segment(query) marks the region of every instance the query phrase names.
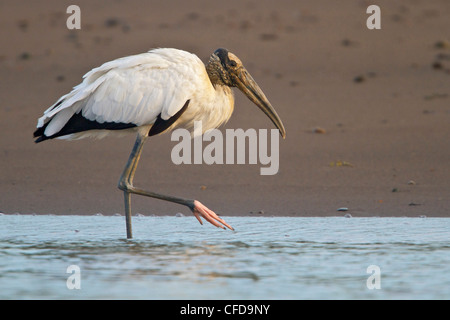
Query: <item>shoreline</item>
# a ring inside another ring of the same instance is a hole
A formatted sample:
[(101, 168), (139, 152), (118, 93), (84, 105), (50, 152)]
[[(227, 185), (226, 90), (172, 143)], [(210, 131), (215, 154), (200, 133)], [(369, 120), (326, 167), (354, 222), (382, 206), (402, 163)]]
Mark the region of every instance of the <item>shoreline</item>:
[[(450, 217), (450, 43), (446, 30), (450, 30), (450, 3), (438, 0), (404, 2), (380, 1), (382, 21), (381, 30), (369, 30), (365, 23), (368, 16), (363, 3), (338, 3), (331, 1), (302, 4), (294, 0), (286, 0), (283, 6), (271, 2), (259, 7), (252, 3), (231, 0), (229, 9), (223, 9), (205, 0), (197, 0), (195, 6), (180, 2), (150, 4), (135, 0), (127, 2), (79, 1), (82, 19), (80, 30), (68, 30), (66, 7), (56, 0), (48, 0), (43, 3), (16, 1), (0, 5), (0, 40), (3, 50), (0, 56), (1, 97), (0, 114), (0, 211), (6, 214), (54, 213), (93, 215), (99, 212), (108, 215), (123, 211), (123, 193), (117, 189), (117, 182), (136, 138), (132, 135), (117, 139), (34, 142), (32, 136), (37, 120), (48, 107), (82, 81), (82, 76), (90, 70), (116, 58), (145, 52), (154, 47), (172, 47), (195, 53), (204, 63), (215, 49), (225, 47), (238, 56), (276, 109), (286, 128), (286, 139), (279, 140), (279, 171), (273, 176), (260, 176), (261, 165), (175, 165), (171, 160), (171, 151), (175, 146), (170, 133), (151, 138), (146, 143), (136, 175), (135, 185), (152, 191), (198, 200), (221, 216), (249, 216), (252, 211), (264, 215), (311, 217), (338, 216), (337, 208), (347, 207), (352, 217), (382, 216), (405, 216)], [(230, 121), (219, 129), (273, 129), (273, 123), (239, 91), (235, 90), (235, 109)], [(132, 214), (191, 215), (187, 208), (157, 200), (132, 196)]]

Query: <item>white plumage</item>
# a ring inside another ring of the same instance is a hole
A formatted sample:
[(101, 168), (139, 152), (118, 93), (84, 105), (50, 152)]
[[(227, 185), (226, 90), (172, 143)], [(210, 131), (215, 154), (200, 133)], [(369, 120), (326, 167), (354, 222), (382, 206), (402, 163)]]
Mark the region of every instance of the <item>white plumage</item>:
[[(59, 132), (73, 115), (80, 112), (84, 118), (101, 123), (108, 122), (133, 124), (137, 126), (151, 126), (159, 115), (163, 120), (167, 120), (176, 114), (183, 106), (186, 101), (190, 100), (189, 107), (172, 127), (179, 126), (191, 128), (194, 120), (202, 121), (204, 131), (218, 127), (229, 119), (233, 111), (234, 101), (232, 93), (229, 87), (225, 86), (215, 89), (210, 81), (203, 62), (195, 55), (181, 50), (164, 48), (152, 50), (145, 53), (117, 59), (92, 70), (84, 75), (82, 83), (78, 85), (68, 94), (63, 96), (39, 118), (37, 127), (40, 128), (50, 121), (44, 132), (45, 136), (49, 137)], [(90, 130), (58, 137), (62, 139), (79, 139), (87, 136), (101, 138), (112, 133), (122, 133), (123, 130)], [(132, 128), (126, 131), (137, 130)]]

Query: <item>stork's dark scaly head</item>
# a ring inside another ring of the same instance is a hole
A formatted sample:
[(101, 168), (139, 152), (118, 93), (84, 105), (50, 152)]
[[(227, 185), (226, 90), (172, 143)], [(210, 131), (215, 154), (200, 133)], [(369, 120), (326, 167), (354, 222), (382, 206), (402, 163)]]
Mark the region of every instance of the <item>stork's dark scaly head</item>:
[(213, 85), (223, 85), (231, 87), (237, 87), (254, 103), (267, 115), (279, 130), (283, 138), (285, 138), (285, 129), (281, 120), (261, 89), (243, 65), (238, 57), (226, 49), (219, 48), (212, 54), (206, 67), (208, 75)]

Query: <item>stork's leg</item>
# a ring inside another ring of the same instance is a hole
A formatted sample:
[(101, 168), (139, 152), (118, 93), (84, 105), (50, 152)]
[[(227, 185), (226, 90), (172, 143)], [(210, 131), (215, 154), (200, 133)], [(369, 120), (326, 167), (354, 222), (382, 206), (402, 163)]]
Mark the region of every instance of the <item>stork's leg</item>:
[(132, 238), (131, 207), (131, 193), (130, 188), (132, 185), (134, 175), (143, 147), (146, 137), (139, 134), (137, 138), (134, 146), (127, 163), (122, 174), (120, 178), (118, 188), (124, 191), (125, 212), (126, 224), (127, 238)]
[(122, 174), (120, 178), (118, 186), (120, 190), (124, 191), (125, 209), (126, 220), (127, 238), (132, 238), (131, 214), (131, 193), (151, 197), (176, 203), (184, 205), (190, 208), (197, 220), (202, 224), (200, 216), (215, 226), (225, 229), (224, 225), (233, 231), (234, 229), (212, 211), (198, 201), (196, 200), (191, 200), (165, 195), (159, 194), (134, 187), (133, 184), (133, 180), (142, 151), (147, 135), (143, 135), (139, 133), (132, 151)]

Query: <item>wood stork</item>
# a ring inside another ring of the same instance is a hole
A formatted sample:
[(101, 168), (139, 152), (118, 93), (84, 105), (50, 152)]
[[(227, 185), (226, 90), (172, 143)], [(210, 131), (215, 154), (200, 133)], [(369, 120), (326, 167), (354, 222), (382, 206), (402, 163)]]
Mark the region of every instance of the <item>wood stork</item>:
[(121, 58), (105, 63), (84, 75), (82, 83), (74, 87), (71, 92), (63, 96), (38, 119), (37, 129), (34, 133), (36, 143), (55, 138), (71, 140), (89, 137), (101, 138), (114, 133), (133, 132), (137, 133), (136, 141), (118, 184), (118, 188), (124, 192), (127, 234), (128, 239), (132, 237), (131, 220), (131, 193), (160, 199), (188, 206), (202, 225), (201, 216), (216, 227), (234, 229), (211, 210), (198, 201), (159, 194), (138, 188), (133, 185), (133, 180), (144, 143), (148, 137), (180, 127), (192, 130), (194, 121), (201, 121), (203, 133), (209, 129), (217, 128), (229, 119), (234, 107), (234, 98), (231, 87), (237, 87), (268, 116), (285, 138), (285, 129), (278, 115), (260, 88), (245, 68), (237, 56), (225, 49), (219, 48), (210, 57), (206, 67), (196, 55), (178, 49), (160, 48), (144, 53)]

